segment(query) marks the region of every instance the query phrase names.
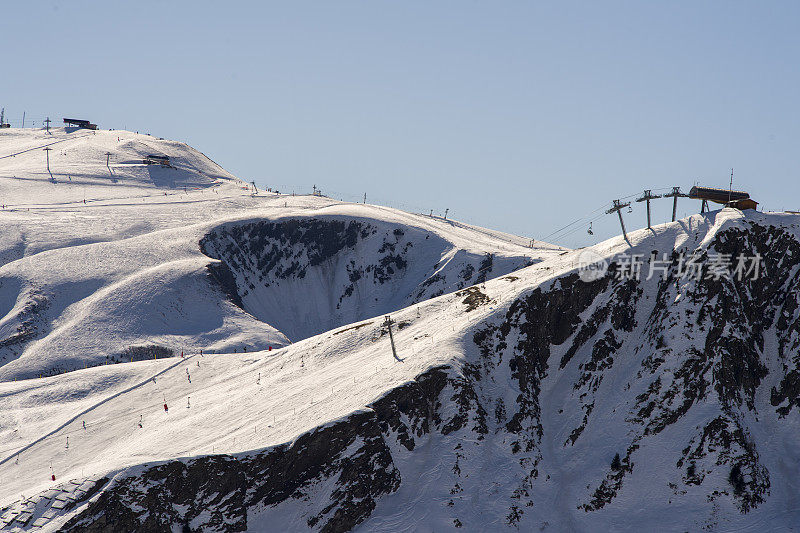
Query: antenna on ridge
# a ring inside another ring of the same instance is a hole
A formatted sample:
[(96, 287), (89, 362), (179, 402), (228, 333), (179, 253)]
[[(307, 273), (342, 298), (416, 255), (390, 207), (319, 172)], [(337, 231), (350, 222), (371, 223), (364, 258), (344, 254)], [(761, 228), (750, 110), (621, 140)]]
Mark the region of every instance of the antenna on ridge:
[(730, 205), (732, 194), (732, 185), (734, 174), (734, 170), (732, 167), (731, 172), (729, 190), (729, 197), (728, 202)]

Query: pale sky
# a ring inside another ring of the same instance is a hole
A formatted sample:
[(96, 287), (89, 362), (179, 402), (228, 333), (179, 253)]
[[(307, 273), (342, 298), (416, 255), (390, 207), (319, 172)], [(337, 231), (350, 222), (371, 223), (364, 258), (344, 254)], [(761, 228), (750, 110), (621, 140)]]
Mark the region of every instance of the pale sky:
[[(798, 85), (800, 81), (800, 3), (787, 1), (597, 2), (385, 2), (183, 2), (9, 1), (3, 3), (0, 22), (3, 37), (1, 105), (13, 126), (20, 126), (24, 110), (28, 124), (39, 127), (46, 116), (87, 118), (105, 128), (124, 128), (188, 142), (242, 179), (285, 191), (310, 192), (313, 184), (335, 198), (374, 202), (420, 212), (448, 213), (456, 219), (539, 239), (616, 199), (651, 189), (704, 185), (727, 188), (731, 166), (735, 168), (734, 188), (746, 190), (768, 210), (800, 210)], [(574, 234), (552, 236), (549, 240), (572, 247), (590, 244), (619, 233), (616, 217), (607, 214), (594, 222), (595, 237), (586, 234), (588, 223), (578, 222)], [(629, 229), (645, 226), (643, 204), (634, 204), (635, 212), (625, 215)], [(655, 220), (662, 223), (670, 214), (670, 200), (654, 203)], [(678, 215), (698, 212), (700, 203), (683, 200)]]

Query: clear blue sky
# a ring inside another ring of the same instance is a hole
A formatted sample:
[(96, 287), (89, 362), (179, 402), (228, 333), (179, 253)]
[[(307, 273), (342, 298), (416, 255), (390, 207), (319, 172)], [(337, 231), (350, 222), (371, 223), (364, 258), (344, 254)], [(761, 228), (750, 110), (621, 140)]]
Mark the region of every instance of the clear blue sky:
[[(447, 207), (454, 218), (539, 239), (615, 198), (678, 184), (686, 190), (695, 182), (727, 188), (730, 167), (736, 167), (735, 188), (748, 190), (766, 209), (800, 209), (798, 158), (800, 151), (800, 1), (582, 2), (383, 2), (155, 2), (23, 1), (4, 1), (0, 21), (3, 39), (1, 104), (15, 127), (25, 111), (40, 127), (43, 117), (85, 116), (105, 128), (125, 128), (188, 142), (243, 179), (285, 190), (309, 191), (314, 183), (333, 196), (354, 200), (368, 192), (368, 201), (440, 213)], [(617, 233), (616, 220), (608, 215), (595, 222), (596, 236), (590, 239), (584, 228), (555, 242), (578, 247)], [(644, 226), (643, 204), (635, 204), (635, 212), (627, 216), (629, 227)], [(671, 207), (665, 199), (655, 209), (656, 220), (664, 222)], [(678, 214), (698, 211), (698, 203), (684, 200)]]

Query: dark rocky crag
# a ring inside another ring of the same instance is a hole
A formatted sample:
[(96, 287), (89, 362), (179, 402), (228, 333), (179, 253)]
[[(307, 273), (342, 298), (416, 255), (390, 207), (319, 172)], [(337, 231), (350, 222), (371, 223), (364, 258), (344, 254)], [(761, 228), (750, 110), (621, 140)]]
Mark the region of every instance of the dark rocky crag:
[[(64, 526), (63, 531), (78, 532), (124, 531), (159, 532), (183, 526), (192, 531), (244, 531), (247, 527), (248, 509), (265, 508), (290, 499), (305, 501), (308, 508), (306, 522), (309, 527), (326, 532), (348, 531), (368, 517), (381, 496), (395, 492), (402, 481), (386, 439), (390, 433), (409, 450), (414, 450), (415, 439), (429, 432), (438, 421), (439, 396), (447, 382), (446, 368), (434, 368), (419, 376), (413, 382), (394, 390), (370, 406), (371, 410), (359, 413), (301, 436), (296, 441), (255, 454), (209, 456), (140, 468), (141, 472), (120, 477), (83, 511)], [(315, 492), (315, 484), (329, 478), (336, 479), (336, 488), (326, 496)], [(403, 422), (403, 418), (411, 419), (410, 426)]]
[[(755, 279), (680, 279), (673, 268), (665, 279), (639, 280), (616, 279), (617, 264), (607, 276), (587, 284), (571, 273), (524, 292), (501, 313), (472, 330), (472, 345), (459, 367), (436, 367), (370, 405), (370, 409), (302, 436), (293, 443), (252, 454), (206, 457), (165, 463), (118, 476), (102, 494), (64, 527), (68, 531), (160, 531), (182, 526), (191, 531), (244, 531), (250, 513), (291, 501), (304, 501), (306, 526), (319, 531), (347, 531), (369, 519), (381, 500), (416, 479), (404, 479), (405, 458), (425, 444), (437, 445), (437, 458), (450, 470), (447, 507), (454, 527), (481, 528), (468, 522), (470, 508), (491, 485), (504, 503), (503, 523), (527, 529), (552, 512), (541, 503), (542, 495), (560, 491), (547, 484), (563, 475), (551, 461), (555, 451), (592, 446), (586, 439), (599, 411), (619, 417), (618, 441), (625, 443), (584, 489), (575, 488), (573, 499), (563, 497), (567, 512), (582, 515), (601, 513), (617, 504), (621, 493), (647, 465), (639, 460), (643, 451), (686, 420), (693, 419), (685, 442), (678, 442), (662, 484), (677, 502), (690, 497), (708, 504), (707, 522), (693, 525), (713, 529), (724, 501), (742, 515), (757, 512), (772, 495), (775, 475), (765, 462), (763, 444), (753, 437), (762, 423), (800, 416), (800, 243), (782, 228), (749, 223), (747, 228), (732, 227), (717, 233), (707, 248), (675, 250), (669, 258), (677, 268), (680, 252), (762, 255), (766, 275)], [(469, 466), (484, 462), (488, 454), (509, 457), (503, 468), (470, 478)], [(544, 404), (554, 379), (574, 375), (559, 404)], [(461, 295), (465, 313), (489, 302), (476, 287)], [(607, 405), (612, 380), (614, 409)], [(333, 489), (323, 489), (323, 480), (334, 480)], [(759, 398), (769, 398), (766, 411)]]

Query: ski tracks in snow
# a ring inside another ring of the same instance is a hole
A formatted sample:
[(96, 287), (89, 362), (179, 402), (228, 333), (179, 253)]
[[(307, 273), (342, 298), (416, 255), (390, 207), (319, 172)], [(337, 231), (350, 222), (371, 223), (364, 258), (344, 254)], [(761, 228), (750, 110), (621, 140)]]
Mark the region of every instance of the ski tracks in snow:
[(80, 412), (53, 430), (16, 451), (4, 459), (0, 460), (0, 466), (10, 461), (15, 457), (58, 433), (80, 418), (103, 405), (117, 398), (141, 387), (151, 382), (155, 378), (160, 376), (182, 364), (188, 362), (199, 354), (194, 354), (184, 358), (181, 358), (175, 363), (145, 379), (96, 403)]

